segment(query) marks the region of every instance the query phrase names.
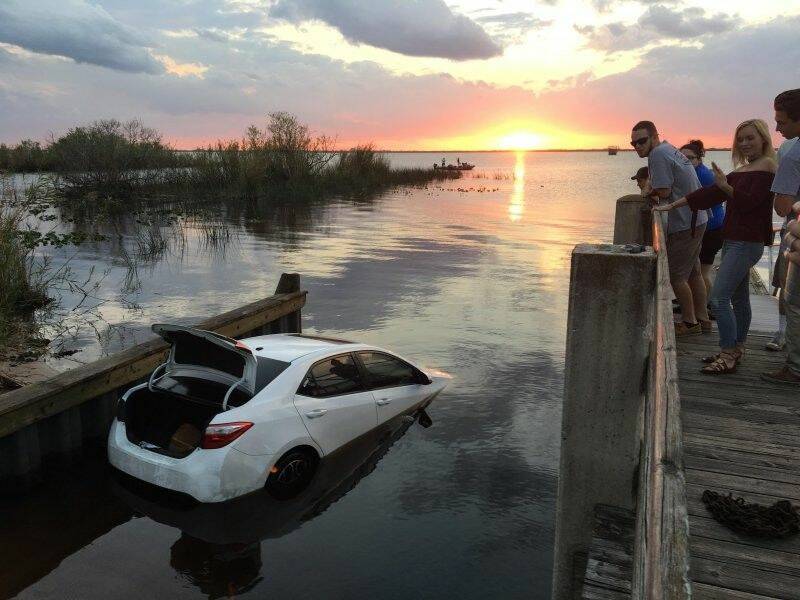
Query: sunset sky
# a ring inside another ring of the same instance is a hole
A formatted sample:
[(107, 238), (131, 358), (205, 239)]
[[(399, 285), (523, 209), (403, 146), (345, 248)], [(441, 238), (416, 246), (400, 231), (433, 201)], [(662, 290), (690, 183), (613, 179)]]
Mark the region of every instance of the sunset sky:
[(699, 135), (710, 145), (728, 145), (736, 123), (757, 116), (773, 124), (772, 99), (781, 90), (800, 86), (800, 0), (461, 0), (449, 3), (433, 0), (1, 0), (0, 4), (0, 141), (13, 144), (24, 138), (40, 139), (97, 118), (140, 119), (178, 147), (191, 148), (222, 138), (238, 137), (251, 122), (263, 126), (270, 111), (289, 111), (316, 131), (334, 136), (341, 147), (367, 142), (386, 149), (585, 148), (627, 143), (632, 122), (653, 119), (666, 138), (678, 142)]

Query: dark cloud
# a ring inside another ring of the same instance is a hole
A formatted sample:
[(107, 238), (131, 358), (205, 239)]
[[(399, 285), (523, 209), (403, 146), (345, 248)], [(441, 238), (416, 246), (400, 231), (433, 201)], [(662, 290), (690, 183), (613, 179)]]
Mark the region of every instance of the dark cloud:
[(82, 0), (48, 0), (36, 3), (19, 0), (5, 0), (0, 6), (0, 41), (19, 46), (32, 52), (69, 58), (77, 62), (92, 64), (122, 71), (158, 74), (164, 71), (163, 65), (152, 56), (149, 49), (153, 45), (139, 33), (117, 21), (101, 7), (89, 4)]
[(196, 27), (192, 29), (197, 36), (215, 42), (224, 43), (229, 41), (230, 37), (226, 32), (219, 30)]
[(417, 0), (413, 2), (399, 2), (392, 0), (372, 0), (368, 3), (355, 0), (278, 0), (270, 12), (270, 16), (296, 23), (312, 20), (322, 21), (339, 30), (345, 38), (354, 43), (361, 43), (390, 50), (404, 55), (437, 57), (455, 60), (485, 59), (501, 55), (503, 50), (476, 22), (464, 16), (453, 13), (442, 0)]
[(674, 10), (662, 5), (655, 5), (648, 8), (640, 17), (636, 23), (630, 25), (620, 22), (614, 22), (599, 26), (575, 26), (576, 31), (587, 38), (586, 47), (610, 53), (641, 48), (650, 44), (675, 40), (688, 40), (700, 38), (709, 34), (718, 34), (732, 30), (742, 23), (739, 17), (720, 13), (709, 16), (703, 8), (691, 7), (680, 10)]

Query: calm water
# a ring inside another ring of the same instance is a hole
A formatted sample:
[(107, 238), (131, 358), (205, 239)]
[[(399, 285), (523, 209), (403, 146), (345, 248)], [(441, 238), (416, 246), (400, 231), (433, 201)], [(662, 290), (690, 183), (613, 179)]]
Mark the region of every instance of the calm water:
[[(428, 410), (435, 424), (428, 430), (415, 425), (395, 440), (376, 440), (352, 449), (326, 467), (307, 496), (284, 504), (258, 496), (222, 506), (174, 506), (169, 499), (120, 484), (109, 475), (102, 458), (87, 457), (77, 465), (55, 469), (34, 493), (0, 504), (0, 595), (27, 598), (222, 598), (549, 598), (570, 252), (575, 243), (610, 241), (615, 198), (637, 190), (629, 178), (644, 161), (627, 152), (612, 158), (603, 153), (501, 153), (444, 155), (450, 163), (459, 157), (479, 165), (469, 178), (424, 188), (398, 189), (366, 201), (342, 200), (297, 208), (271, 204), (225, 218), (233, 238), (222, 250), (212, 251), (200, 231), (189, 227), (182, 241), (156, 260), (138, 266), (138, 280), (122, 293), (128, 271), (124, 251), (135, 252), (132, 223), (115, 230), (120, 237), (68, 253), (75, 274), (106, 273), (94, 295), (103, 302), (93, 311), (116, 326), (110, 335), (81, 334), (67, 346), (82, 350), (72, 358), (86, 362), (102, 352), (147, 339), (149, 324), (160, 321), (191, 322), (272, 294), (281, 272), (299, 272), (309, 295), (303, 314), (304, 329), (390, 347), (422, 363), (452, 372), (455, 381)], [(396, 165), (429, 166), (442, 154), (397, 154), (390, 157)], [(730, 159), (722, 153), (712, 158), (726, 169)]]

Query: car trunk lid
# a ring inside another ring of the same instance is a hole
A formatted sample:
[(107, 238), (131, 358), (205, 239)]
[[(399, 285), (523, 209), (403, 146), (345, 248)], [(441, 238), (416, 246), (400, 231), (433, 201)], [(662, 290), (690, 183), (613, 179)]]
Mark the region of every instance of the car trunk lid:
[(191, 327), (169, 324), (156, 324), (151, 327), (154, 332), (171, 345), (169, 356), (163, 367), (165, 374), (181, 371), (188, 372), (202, 378), (204, 374), (227, 381), (233, 386), (238, 381), (236, 387), (252, 396), (257, 390), (257, 358), (247, 346), (235, 340), (216, 333)]

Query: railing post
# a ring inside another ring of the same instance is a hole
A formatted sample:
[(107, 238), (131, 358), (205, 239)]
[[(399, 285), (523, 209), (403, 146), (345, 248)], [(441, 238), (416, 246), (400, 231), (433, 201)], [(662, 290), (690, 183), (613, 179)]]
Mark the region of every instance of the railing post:
[(573, 249), (570, 283), (560, 465), (556, 519), (553, 598), (559, 600), (571, 599), (574, 593), (572, 577), (574, 556), (588, 549), (592, 534), (594, 506), (599, 503), (630, 509), (635, 509), (634, 486), (640, 453), (641, 413), (646, 385), (655, 276), (656, 258), (651, 248), (633, 255), (620, 246), (582, 244)]
[[(298, 292), (300, 291), (300, 275), (296, 273), (282, 273), (274, 294), (284, 294)], [(280, 333), (302, 333), (301, 314), (301, 309), (298, 310), (281, 317), (278, 328)]]
[(646, 199), (639, 195), (627, 195), (617, 199), (616, 204), (613, 244), (629, 244), (633, 243), (650, 246), (652, 245), (652, 213)]

